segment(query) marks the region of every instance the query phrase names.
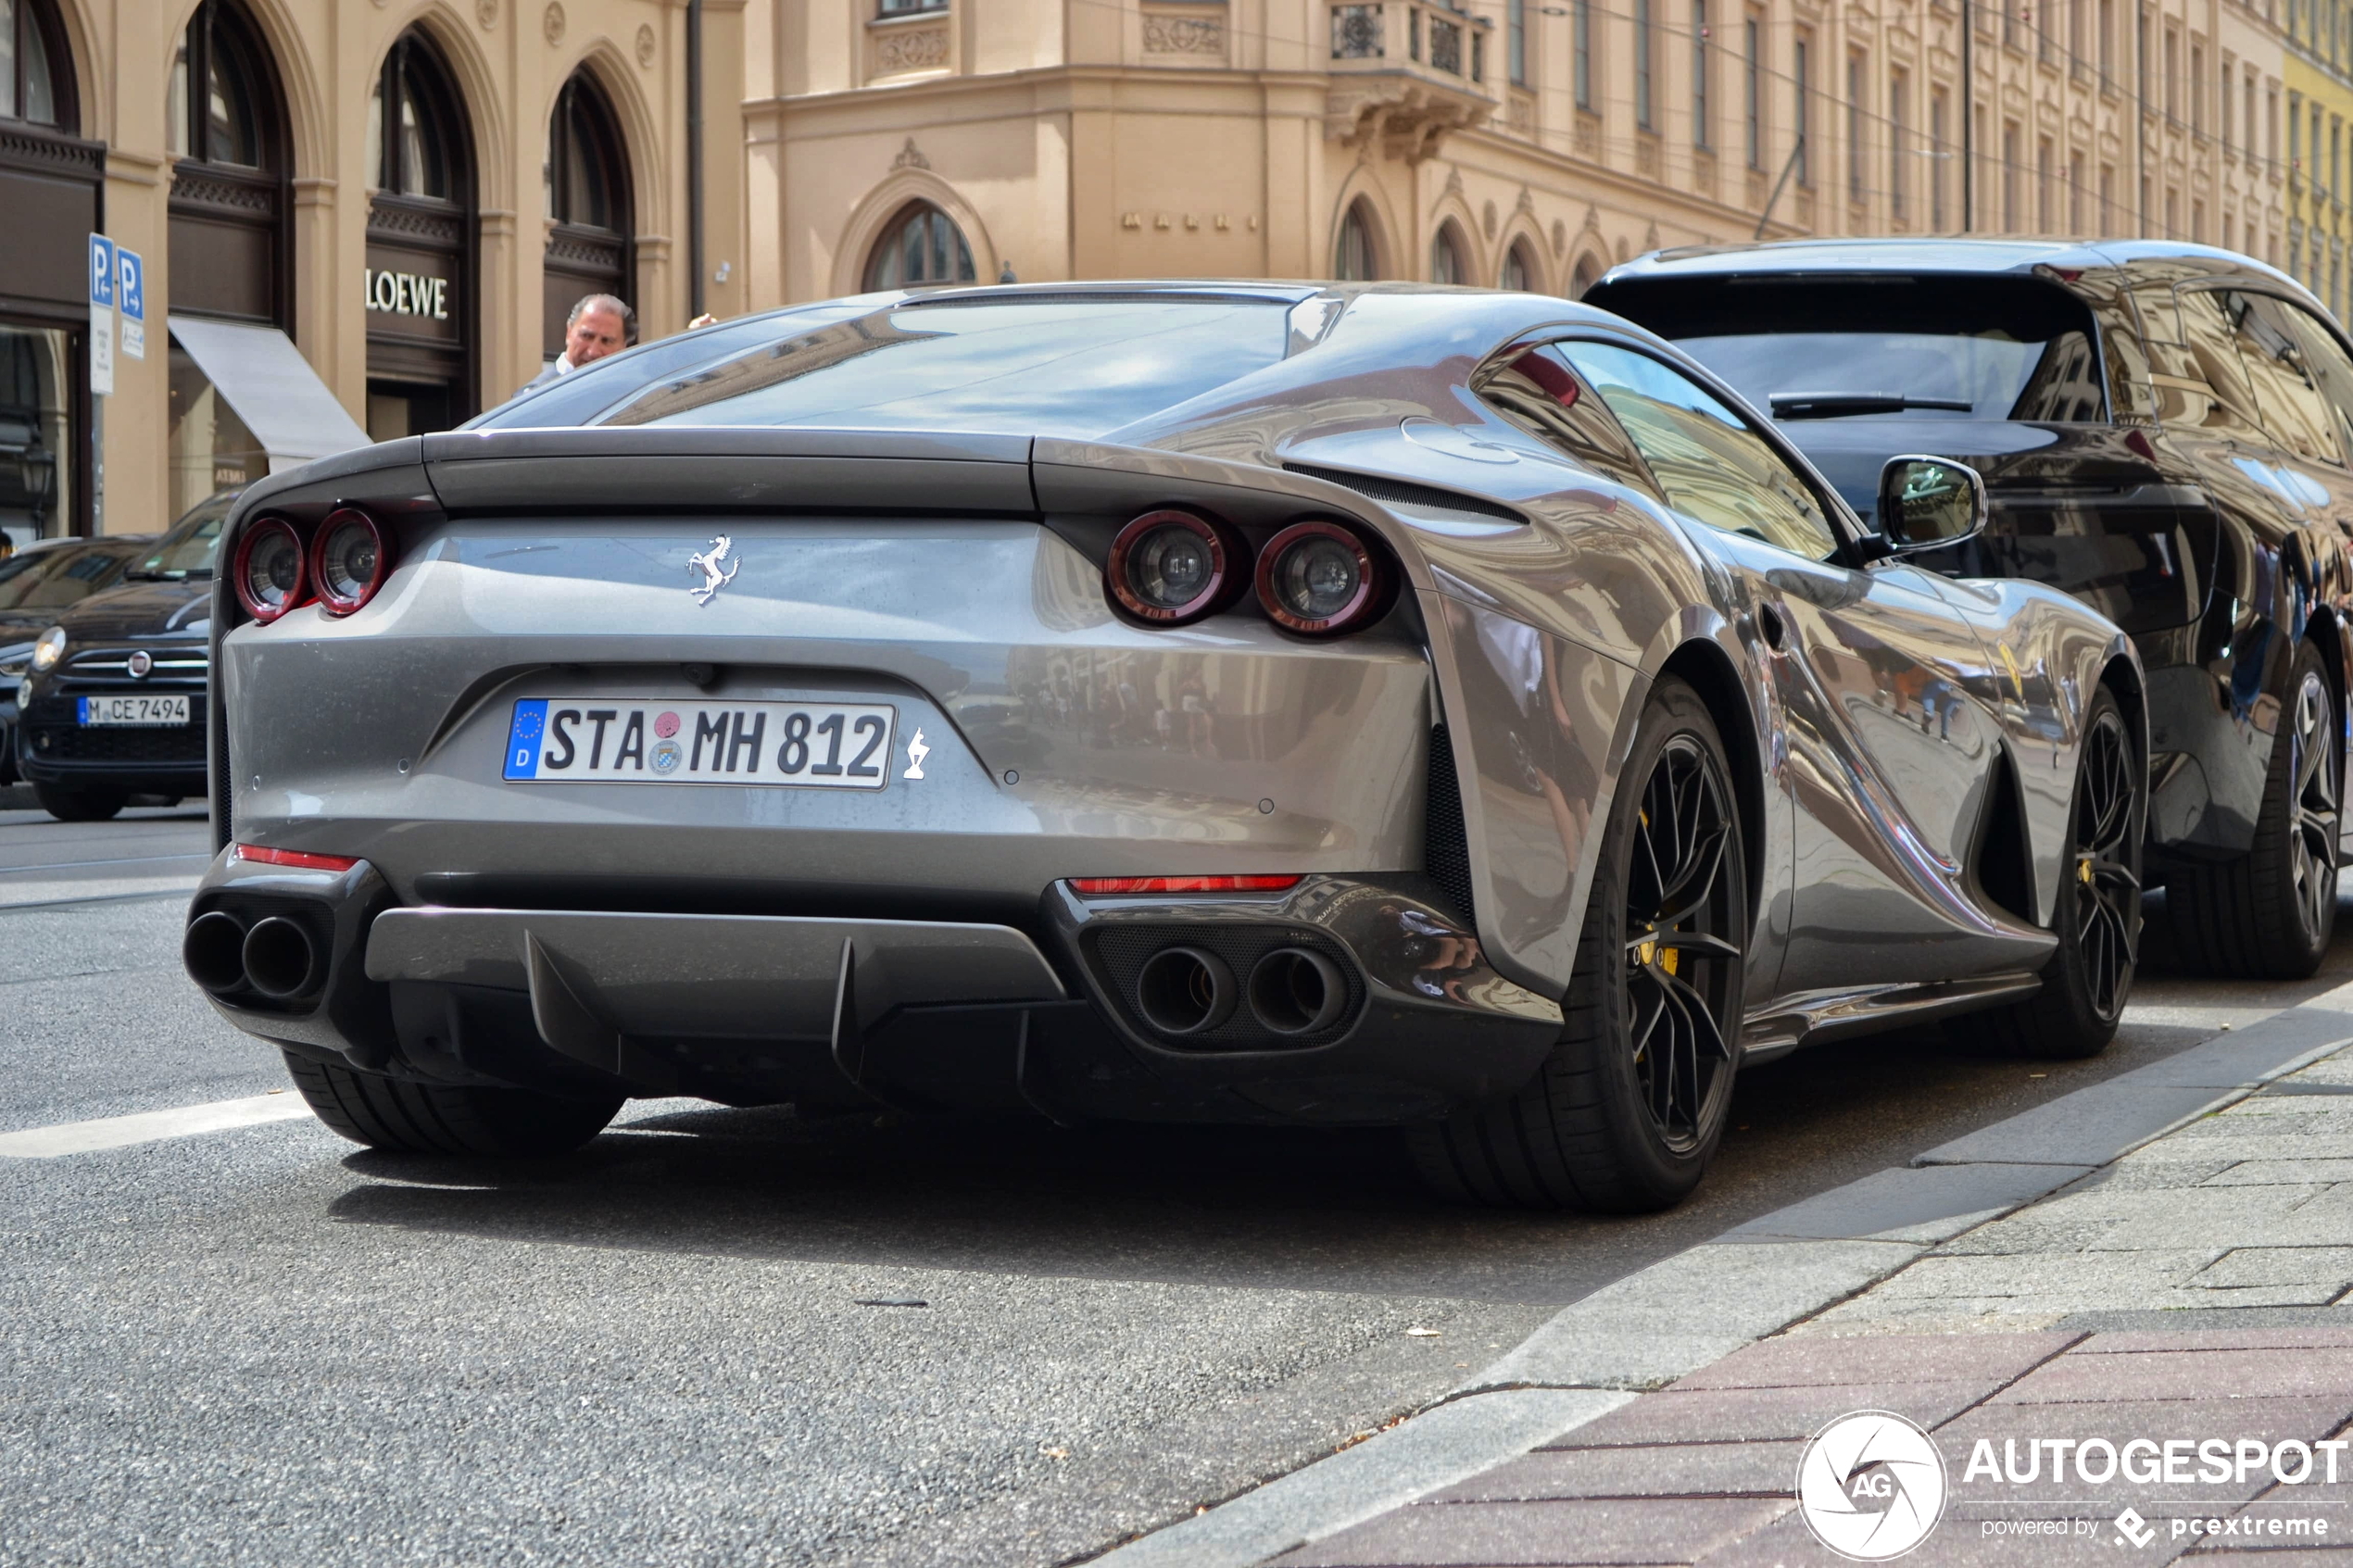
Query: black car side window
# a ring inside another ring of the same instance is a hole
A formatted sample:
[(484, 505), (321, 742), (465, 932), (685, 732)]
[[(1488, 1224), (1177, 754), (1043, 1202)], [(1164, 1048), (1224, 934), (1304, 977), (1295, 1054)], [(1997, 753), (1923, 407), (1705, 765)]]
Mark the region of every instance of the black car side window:
[(2175, 313), (2144, 310), (2144, 320), (2149, 322), (2150, 376), (2161, 422), (2213, 434), (2259, 437), (2262, 428), (2234, 327), (2220, 293), (2208, 290), (2183, 290), (2178, 300), (2181, 344), (2166, 342), (2158, 335)]
[(1615, 414), (1655, 476), (1670, 505), (1694, 521), (1724, 532), (1747, 534), (1808, 558), (1821, 560), (1836, 552), (1838, 539), (1812, 489), (1763, 436), (1721, 400), (1665, 363), (1630, 349), (1581, 340), (1558, 345), (1564, 356)]
[(2353, 358), (2336, 336), (2325, 324), (2299, 307), (2284, 306), (2284, 314), (2291, 320), (2304, 351), (2306, 367), (2313, 373), (2328, 404), (2341, 448), (2353, 455)]
[(1553, 345), (1529, 348), (1485, 372), (1475, 384), (1481, 395), (1503, 415), (1606, 479), (1664, 500), (1642, 459), (1601, 399), (1591, 394)]
[(2339, 464), (2344, 460), (2334, 432), (2334, 420), (2310, 370), (2284, 303), (2267, 296), (2233, 291), (2223, 297), (2255, 394), (2257, 407), (2268, 433), (2296, 456)]

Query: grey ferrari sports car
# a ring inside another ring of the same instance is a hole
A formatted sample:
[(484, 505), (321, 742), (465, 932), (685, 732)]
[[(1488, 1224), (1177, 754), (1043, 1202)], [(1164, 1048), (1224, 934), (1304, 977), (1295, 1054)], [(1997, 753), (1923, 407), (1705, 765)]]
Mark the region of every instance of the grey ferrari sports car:
[(1181, 282), (956, 288), (835, 300), (661, 340), (566, 376), (456, 433), (395, 441), (271, 478), (245, 493), (223, 541), (209, 713), (217, 858), (190, 909), (185, 967), (227, 1018), (276, 1046), (323, 1122), (364, 1145), (418, 1151), (544, 1154), (585, 1142), (632, 1096), (1089, 1119), (1396, 1124), (1442, 1191), (1492, 1203), (1648, 1210), (1690, 1191), (1720, 1139), (1736, 1070), (1813, 1042), (1982, 1009), (1986, 1035), (2027, 1054), (2087, 1055), (2110, 1038), (2134, 974), (2146, 748), (2140, 669), (2116, 624), (2043, 584), (1938, 578), (1904, 559), (1982, 526), (1983, 483), (1952, 460), (1897, 456), (1884, 470), (1873, 533), (1768, 422), (1685, 355), (1621, 320), (1554, 298), (1420, 286)]

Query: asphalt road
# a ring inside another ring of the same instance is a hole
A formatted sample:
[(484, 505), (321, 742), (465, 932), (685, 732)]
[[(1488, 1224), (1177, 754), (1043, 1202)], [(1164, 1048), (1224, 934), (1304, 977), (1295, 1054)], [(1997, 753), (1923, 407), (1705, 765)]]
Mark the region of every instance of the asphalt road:
[[(0, 1160), (0, 1562), (1056, 1563), (1298, 1465), (1433, 1397), (1586, 1292), (1724, 1229), (2353, 977), (2353, 937), (2315, 981), (2277, 988), (2146, 976), (2121, 1039), (2093, 1063), (2022, 1063), (1974, 1053), (1966, 1024), (1806, 1053), (1744, 1075), (1720, 1163), (1697, 1198), (1670, 1216), (1619, 1221), (1460, 1211), (1426, 1200), (1386, 1135), (992, 1125), (939, 1127), (647, 1102), (577, 1158), (512, 1167), (359, 1152), (307, 1119), (52, 1159)], [(275, 1057), (217, 1020), (176, 966), (182, 902), (207, 848), (200, 813), (144, 810), (107, 824), (60, 825), (0, 802), (0, 1133), (285, 1090)]]

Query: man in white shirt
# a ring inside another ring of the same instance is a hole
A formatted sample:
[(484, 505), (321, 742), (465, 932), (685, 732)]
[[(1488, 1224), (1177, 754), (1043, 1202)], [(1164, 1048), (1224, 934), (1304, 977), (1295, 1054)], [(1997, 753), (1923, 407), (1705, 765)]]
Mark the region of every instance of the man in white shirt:
[(567, 318), (564, 353), (522, 390), (528, 391), (626, 347), (634, 324), (634, 312), (629, 305), (611, 295), (593, 294), (577, 301)]

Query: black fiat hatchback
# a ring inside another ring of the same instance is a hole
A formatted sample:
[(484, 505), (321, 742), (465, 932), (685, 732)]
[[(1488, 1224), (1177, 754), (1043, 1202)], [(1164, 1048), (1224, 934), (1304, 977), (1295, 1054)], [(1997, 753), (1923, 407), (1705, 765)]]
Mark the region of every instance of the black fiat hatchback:
[(2146, 671), (2153, 773), (2146, 873), (2166, 887), (2176, 954), (2218, 974), (2299, 978), (2316, 970), (2333, 934), (2343, 819), (2346, 702), (2353, 654), (2353, 348), (2314, 297), (2284, 273), (2233, 252), (2162, 243), (1869, 239), (1663, 251), (1613, 270), (1585, 297), (1676, 341), (1768, 412), (1868, 520), (1882, 462), (1897, 453), (1932, 454), (1971, 463), (1990, 484), (1991, 521), (1980, 537), (1915, 561), (1960, 576), (2026, 576), (2075, 593), (2133, 633)]
[(210, 589), (220, 533), (237, 492), (226, 490), (196, 505), (128, 566), (118, 587), (88, 597), (63, 613), (36, 642), (19, 694), (17, 766), (44, 809), (62, 821), (94, 821), (114, 817), (133, 795), (178, 797), (205, 795)]

